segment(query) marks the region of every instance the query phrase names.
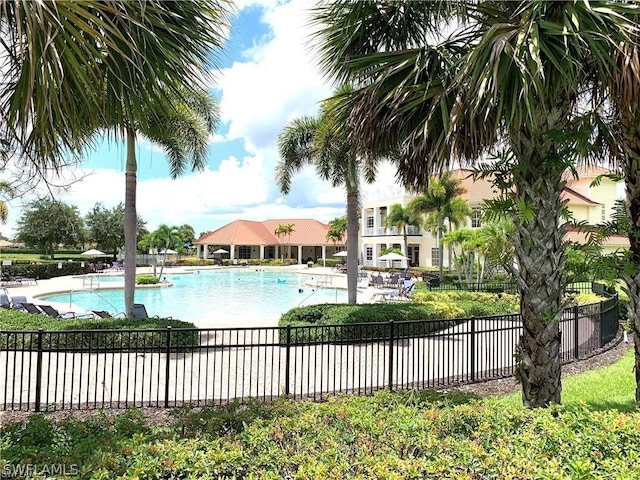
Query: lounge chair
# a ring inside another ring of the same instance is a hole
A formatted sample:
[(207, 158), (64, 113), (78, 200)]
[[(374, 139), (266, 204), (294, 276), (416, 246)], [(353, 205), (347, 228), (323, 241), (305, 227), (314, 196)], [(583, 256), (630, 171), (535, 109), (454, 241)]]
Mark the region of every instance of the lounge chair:
[(17, 296), (10, 297), (10, 300), (11, 308), (20, 310), (24, 310), (24, 309), (21, 304), (28, 302), (26, 296), (21, 295), (17, 295)]
[[(150, 318), (149, 317), (148, 313), (144, 304), (133, 304), (133, 318), (139, 319), (148, 318)], [(154, 316), (153, 318), (159, 318), (158, 316)]]
[(383, 288), (384, 286), (384, 278), (380, 275), (379, 274), (377, 275), (372, 276), (372, 282), (373, 286), (379, 288)]
[(93, 318), (93, 315), (90, 313), (78, 314), (75, 312), (66, 312), (63, 314), (59, 313), (55, 308), (50, 305), (43, 304), (36, 306), (39, 308), (46, 314), (53, 318), (69, 319), (72, 318)]
[(99, 318), (103, 319), (108, 318), (124, 317), (124, 313), (121, 312), (114, 315), (112, 315), (107, 311), (102, 310), (100, 311), (92, 310), (92, 313)]
[(26, 312), (34, 314), (43, 314), (44, 312), (34, 304), (24, 301), (26, 302), (20, 302), (18, 303), (14, 302), (14, 307), (15, 309), (17, 305), (17, 308), (21, 309), (26, 310)]

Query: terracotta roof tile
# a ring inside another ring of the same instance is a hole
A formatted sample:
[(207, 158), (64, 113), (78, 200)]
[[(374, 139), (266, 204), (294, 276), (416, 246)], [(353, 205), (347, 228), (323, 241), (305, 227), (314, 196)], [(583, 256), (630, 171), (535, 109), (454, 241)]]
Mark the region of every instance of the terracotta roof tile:
[[(308, 246), (325, 245), (334, 245), (327, 240), (326, 235), (329, 229), (328, 225), (312, 219), (271, 219), (262, 222), (243, 220), (236, 220), (196, 240), (193, 244), (222, 245), (266, 245), (287, 244)], [(277, 238), (274, 233), (279, 224), (286, 225), (292, 223), (294, 230), (290, 236)]]

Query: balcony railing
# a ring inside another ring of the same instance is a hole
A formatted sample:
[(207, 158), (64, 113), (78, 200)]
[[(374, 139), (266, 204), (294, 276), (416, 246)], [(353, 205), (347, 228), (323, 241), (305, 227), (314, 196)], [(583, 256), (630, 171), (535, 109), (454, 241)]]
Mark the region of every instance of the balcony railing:
[[(363, 232), (362, 235), (367, 237), (374, 236), (403, 236), (403, 230), (396, 227), (389, 228), (385, 227), (377, 227), (375, 228), (363, 228)], [(407, 226), (406, 228), (408, 236), (420, 236), (422, 235), (420, 227), (411, 226)]]

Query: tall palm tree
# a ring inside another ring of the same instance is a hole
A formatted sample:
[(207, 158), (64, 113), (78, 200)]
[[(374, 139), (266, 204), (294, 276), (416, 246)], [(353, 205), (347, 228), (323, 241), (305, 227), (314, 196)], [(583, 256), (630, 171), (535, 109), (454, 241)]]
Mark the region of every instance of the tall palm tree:
[[(517, 375), (522, 384), (523, 402), (532, 408), (561, 401), (559, 321), (563, 304), (564, 228), (560, 218), (564, 205), (560, 195), (564, 187), (563, 171), (577, 160), (577, 141), (570, 136), (584, 120), (576, 116), (585, 98), (585, 82), (609, 74), (614, 67), (611, 53), (618, 42), (629, 38), (636, 30), (624, 15), (637, 7), (630, 2), (596, 1), (545, 2), (511, 1), (450, 2), (371, 2), (342, 0), (318, 7), (316, 13), (321, 67), (339, 82), (353, 82), (361, 87), (343, 102), (344, 109), (353, 112), (352, 125), (361, 148), (376, 153), (401, 152), (398, 159), (399, 177), (408, 185), (425, 186), (430, 175), (451, 164), (452, 156), (473, 163), (488, 152), (507, 148), (510, 156), (495, 184), (505, 192), (503, 205), (511, 214), (519, 230), (513, 239), (519, 267), (516, 278), (520, 289), (524, 332), (518, 347), (519, 359)], [(449, 38), (439, 41), (434, 25), (440, 26), (441, 13), (450, 17), (453, 3), (467, 10), (467, 16), (458, 7), (458, 27)]]
[[(359, 176), (362, 170), (367, 180), (372, 180), (375, 173), (375, 163), (362, 164), (358, 154), (358, 146), (353, 140), (348, 128), (334, 109), (335, 100), (324, 101), (317, 117), (304, 117), (295, 119), (288, 123), (278, 137), (278, 148), (281, 160), (276, 168), (276, 181), (281, 191), (287, 194), (290, 188), (292, 175), (306, 165), (315, 165), (320, 177), (331, 182), (333, 186), (345, 186), (347, 197), (347, 283), (349, 304), (355, 304), (357, 299), (358, 239)], [(337, 91), (338, 96), (350, 91), (349, 87), (344, 87)]]
[(135, 145), (138, 134), (142, 134), (151, 141), (163, 147), (168, 158), (171, 178), (176, 178), (185, 172), (189, 166), (193, 170), (201, 170), (206, 166), (209, 135), (215, 131), (218, 121), (218, 111), (216, 99), (204, 91), (196, 92), (189, 91), (174, 99), (155, 104), (153, 110), (149, 111), (146, 117), (129, 124), (126, 138), (127, 152), (125, 174), (125, 286), (124, 290), (125, 304), (125, 311), (128, 316), (132, 315), (135, 291), (137, 215), (136, 211), (137, 165)]
[(68, 152), (77, 153), (88, 144), (96, 131), (107, 130), (127, 143), (125, 203), (125, 305), (127, 316), (132, 314), (135, 283), (136, 223), (135, 201), (136, 178), (135, 141), (138, 133), (143, 133), (155, 141), (164, 136), (161, 142), (169, 155), (172, 177), (182, 173), (187, 157), (191, 157), (193, 167), (199, 168), (205, 163), (201, 142), (189, 145), (196, 132), (203, 133), (203, 128), (192, 128), (211, 104), (197, 100), (210, 77), (209, 69), (223, 45), (229, 21), (230, 5), (226, 0), (196, 0), (188, 2), (161, 2), (153, 0), (89, 1), (78, 4), (71, 2), (0, 2), (0, 21), (3, 27), (3, 46), (7, 51), (5, 68), (7, 78), (0, 95), (0, 108), (5, 119), (1, 133), (9, 146), (8, 153), (18, 150), (37, 171), (60, 168)]
[[(280, 239), (283, 235), (285, 238), (285, 242), (288, 247), (287, 257), (290, 261), (291, 257), (290, 238), (291, 234), (295, 231), (295, 224), (279, 224), (277, 228), (275, 229), (274, 234)], [(283, 263), (284, 265), (284, 249), (281, 253)]]
[[(628, 313), (633, 325), (634, 334), (636, 391), (635, 396), (636, 403), (640, 404), (640, 113), (637, 108), (640, 103), (640, 50), (636, 41), (625, 41), (613, 49), (612, 55), (618, 67), (611, 76), (604, 78), (603, 87), (612, 108), (611, 122), (607, 125), (601, 125), (608, 127), (605, 137), (609, 140), (608, 145), (625, 182), (626, 200), (626, 217), (624, 233), (628, 236), (630, 245), (628, 254), (624, 255), (618, 272), (625, 285), (624, 289), (629, 297)], [(629, 16), (637, 22), (639, 18), (637, 14)]]
[(25, 166), (42, 175), (48, 169), (59, 170), (65, 163), (70, 153), (78, 155), (91, 141), (96, 130), (116, 119), (120, 119), (118, 135), (124, 138), (128, 121), (141, 117), (158, 102), (185, 85), (202, 87), (209, 78), (207, 66), (216, 59), (217, 52), (223, 45), (232, 5), (226, 0), (198, 0), (187, 2), (163, 2), (152, 0), (90, 0), (83, 2), (18, 2), (0, 0), (0, 23), (2, 27), (3, 69), (3, 86), (0, 90), (0, 110), (3, 120), (0, 135), (4, 142), (3, 154), (20, 156)]
[[(459, 184), (462, 184), (460, 180), (453, 177), (451, 172), (446, 172), (438, 178), (432, 178), (427, 187), (422, 195), (417, 197), (410, 202), (408, 208), (413, 211), (418, 213), (427, 215), (427, 222), (433, 224), (437, 239), (439, 254), (439, 277), (442, 282), (443, 276), (443, 250), (442, 239), (445, 232), (445, 222), (448, 218), (452, 223), (458, 221), (460, 216), (464, 215), (468, 216), (471, 212), (468, 206), (464, 200), (459, 198), (467, 190)], [(455, 200), (462, 200), (463, 204)]]
[(400, 203), (392, 205), (389, 213), (386, 219), (386, 226), (392, 228), (394, 227), (401, 231), (403, 235), (403, 250), (402, 255), (408, 256), (408, 243), (407, 236), (408, 238), (407, 227), (410, 226), (420, 226), (422, 222), (422, 218), (420, 214), (416, 212), (412, 209), (403, 207)]

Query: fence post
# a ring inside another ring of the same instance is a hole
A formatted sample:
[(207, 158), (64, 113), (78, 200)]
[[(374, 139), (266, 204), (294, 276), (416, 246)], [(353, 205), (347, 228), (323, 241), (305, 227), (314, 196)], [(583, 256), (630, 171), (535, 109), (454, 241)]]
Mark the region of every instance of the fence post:
[(394, 322), (392, 319), (389, 323), (389, 359), (388, 382), (388, 387), (390, 391), (393, 391), (393, 373), (394, 351)]
[(574, 358), (579, 358), (579, 308), (577, 305), (573, 307), (574, 321)]
[(170, 326), (168, 326), (167, 331), (166, 340), (167, 338), (166, 347), (166, 357), (165, 380), (165, 401), (164, 399), (165, 408), (169, 408), (169, 396), (170, 368), (170, 361), (171, 349), (172, 331)]
[(291, 336), (291, 325), (287, 325), (286, 330), (286, 341), (285, 364), (285, 395), (288, 397), (290, 393), (290, 358)]
[(42, 377), (43, 343), (43, 329), (38, 329), (37, 346), (36, 376), (35, 397), (35, 411), (38, 412), (41, 410), (41, 399)]
[(471, 373), (471, 381), (476, 381), (476, 321), (475, 316), (471, 316), (471, 326), (470, 357), (471, 363), (470, 367)]

